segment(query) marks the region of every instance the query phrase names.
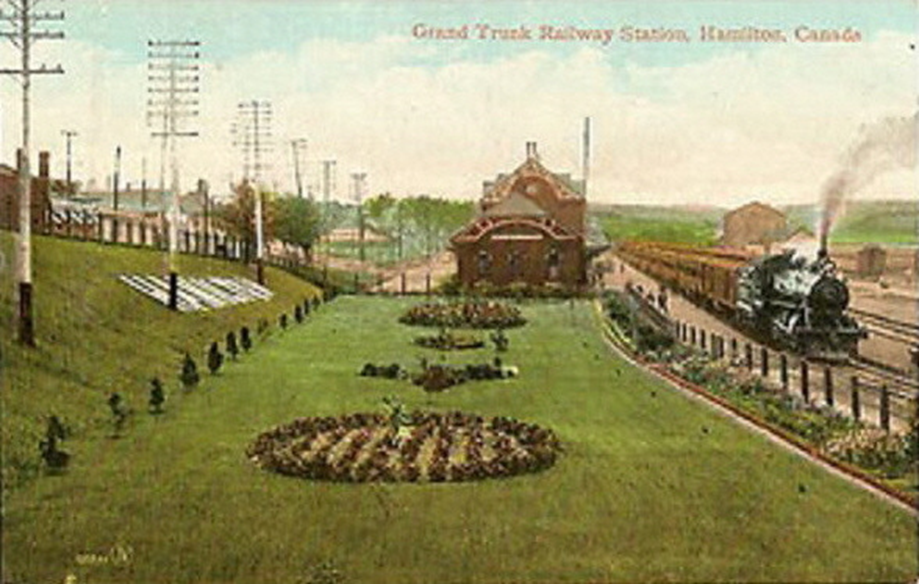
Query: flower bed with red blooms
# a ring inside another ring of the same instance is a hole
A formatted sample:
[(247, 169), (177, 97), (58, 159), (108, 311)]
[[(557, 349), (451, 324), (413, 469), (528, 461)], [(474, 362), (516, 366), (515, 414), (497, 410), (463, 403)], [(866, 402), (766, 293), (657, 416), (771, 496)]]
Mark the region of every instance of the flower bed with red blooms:
[(521, 314), (519, 309), (505, 302), (487, 301), (467, 301), (446, 303), (438, 302), (421, 304), (411, 308), (399, 319), (400, 323), (411, 325), (456, 328), (489, 329), (518, 327), (525, 324), (526, 320)]
[(331, 417), (301, 418), (259, 435), (247, 450), (247, 455), (258, 467), (287, 475), (311, 479), (345, 482), (396, 481), (413, 482), (452, 482), (504, 477), (539, 471), (552, 466), (561, 450), (561, 445), (552, 430), (504, 417), (488, 418), (456, 411), (442, 414), (415, 411), (411, 415), (411, 423), (400, 436), (386, 415), (357, 413)]

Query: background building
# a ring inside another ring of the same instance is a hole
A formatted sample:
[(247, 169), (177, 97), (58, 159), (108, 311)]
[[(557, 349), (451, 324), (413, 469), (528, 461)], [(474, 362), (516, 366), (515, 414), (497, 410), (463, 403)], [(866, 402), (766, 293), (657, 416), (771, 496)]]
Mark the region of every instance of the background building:
[(734, 247), (742, 247), (750, 245), (759, 245), (767, 247), (773, 243), (787, 239), (787, 221), (785, 215), (772, 207), (759, 202), (751, 202), (725, 214), (722, 220), (722, 236), (721, 241), (723, 245)]
[(484, 183), (477, 217), (454, 235), (449, 242), (457, 258), (459, 281), (465, 287), (470, 287), (481, 281), (500, 286), (516, 283), (535, 285), (554, 283), (567, 287), (583, 285), (586, 279), (585, 219), (586, 202), (583, 193), (583, 181), (573, 181), (569, 175), (553, 174), (539, 162), (535, 141), (527, 145), (527, 160), (511, 173), (499, 175), (495, 180)]
[[(50, 219), (51, 206), (50, 201), (52, 182), (49, 175), (50, 157), (48, 152), (42, 151), (39, 156), (38, 174), (31, 177), (31, 217), (32, 229), (37, 232), (41, 232)], [(14, 168), (4, 164), (0, 164), (0, 228), (10, 230), (19, 231), (19, 177), (18, 168)]]

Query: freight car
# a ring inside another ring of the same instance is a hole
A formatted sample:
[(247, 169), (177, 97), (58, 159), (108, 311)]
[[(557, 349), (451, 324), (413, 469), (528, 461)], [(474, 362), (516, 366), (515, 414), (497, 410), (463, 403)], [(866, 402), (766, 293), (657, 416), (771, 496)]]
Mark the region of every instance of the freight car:
[(776, 255), (757, 257), (742, 251), (646, 242), (627, 242), (619, 245), (618, 253), (623, 260), (667, 286), (682, 293), (691, 300), (729, 318), (737, 325), (763, 342), (813, 358), (839, 360), (856, 353), (859, 340), (867, 336), (866, 330), (846, 313), (849, 300), (848, 288), (836, 273), (834, 264), (823, 251), (812, 261), (789, 252)]

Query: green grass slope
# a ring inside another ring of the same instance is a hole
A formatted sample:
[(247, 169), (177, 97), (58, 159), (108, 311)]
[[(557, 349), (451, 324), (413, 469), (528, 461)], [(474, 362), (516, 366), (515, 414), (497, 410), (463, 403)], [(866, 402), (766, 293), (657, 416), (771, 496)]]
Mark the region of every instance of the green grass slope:
[[(846, 203), (842, 213), (831, 231), (830, 239), (831, 243), (871, 243), (916, 245), (919, 241), (919, 202), (907, 200), (892, 200), (888, 201), (850, 201)], [(820, 211), (813, 205), (793, 205), (782, 208), (792, 224), (805, 226), (814, 231)]]
[(628, 205), (612, 205), (596, 211), (599, 222), (606, 236), (612, 241), (656, 241), (693, 244), (706, 246), (715, 244), (722, 210), (713, 208), (701, 208)]
[[(266, 272), (270, 287), (276, 295), (270, 300), (204, 313), (187, 314), (173, 313), (115, 279), (122, 273), (164, 273), (164, 254), (153, 251), (36, 237), (33, 252), (38, 348), (26, 350), (11, 340), (16, 329), (11, 234), (1, 232), (0, 249), (5, 259), (0, 290), (0, 318), (5, 332), (0, 340), (3, 362), (0, 408), (2, 419), (3, 484), (6, 489), (35, 474), (40, 466), (37, 444), (44, 431), (47, 415), (58, 414), (78, 437), (97, 435), (110, 416), (106, 401), (109, 392), (119, 391), (140, 415), (145, 415), (150, 379), (159, 375), (176, 401), (180, 360), (186, 350), (195, 357), (200, 370), (206, 370), (204, 354), (211, 341), (222, 341), (228, 331), (247, 325), (254, 331), (258, 318), (266, 318), (274, 324), (282, 311), (291, 314), (294, 304), (319, 291), (301, 280), (271, 268)], [(229, 275), (252, 276), (251, 269), (239, 264), (190, 256), (179, 256), (178, 269), (182, 275)]]
[[(343, 297), (311, 316), (308, 323), (271, 337), (253, 354), (210, 377), (176, 409), (116, 440), (75, 445), (79, 454), (68, 474), (39, 481), (10, 498), (3, 535), (5, 576), (16, 581), (60, 582), (68, 575), (92, 583), (419, 582), (909, 581), (917, 573), (915, 521), (906, 513), (804, 461), (610, 355), (600, 339), (589, 303), (543, 303), (523, 307), (530, 324), (507, 332), (511, 347), (502, 360), (520, 367), (519, 379), (465, 384), (439, 394), (427, 394), (404, 381), (363, 378), (356, 374), (363, 362), (397, 363), (416, 368), (420, 357), (441, 358), (410, 343), (421, 331), (395, 322), (409, 300)], [(253, 467), (243, 450), (259, 432), (299, 416), (382, 410), (381, 398), (394, 393), (410, 407), (508, 415), (554, 428), (566, 449), (556, 466), (537, 475), (462, 484), (330, 484), (283, 477)], [(130, 552), (125, 562), (85, 562), (87, 553), (105, 554), (116, 545)], [(490, 360), (494, 354), (488, 349), (446, 357), (451, 363)], [(342, 580), (332, 579), (323, 564), (338, 571)]]

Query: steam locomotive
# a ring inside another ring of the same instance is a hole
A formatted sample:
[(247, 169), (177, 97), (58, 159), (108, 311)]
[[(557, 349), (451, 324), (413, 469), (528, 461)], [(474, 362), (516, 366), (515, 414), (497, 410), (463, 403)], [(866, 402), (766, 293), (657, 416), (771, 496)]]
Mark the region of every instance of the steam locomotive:
[(792, 251), (760, 257), (741, 251), (644, 242), (625, 242), (617, 248), (621, 258), (665, 285), (682, 293), (693, 301), (727, 317), (762, 342), (809, 357), (828, 360), (841, 360), (856, 353), (859, 340), (867, 337), (866, 330), (846, 313), (849, 301), (848, 287), (836, 272), (835, 266), (824, 250), (813, 261), (797, 255)]

